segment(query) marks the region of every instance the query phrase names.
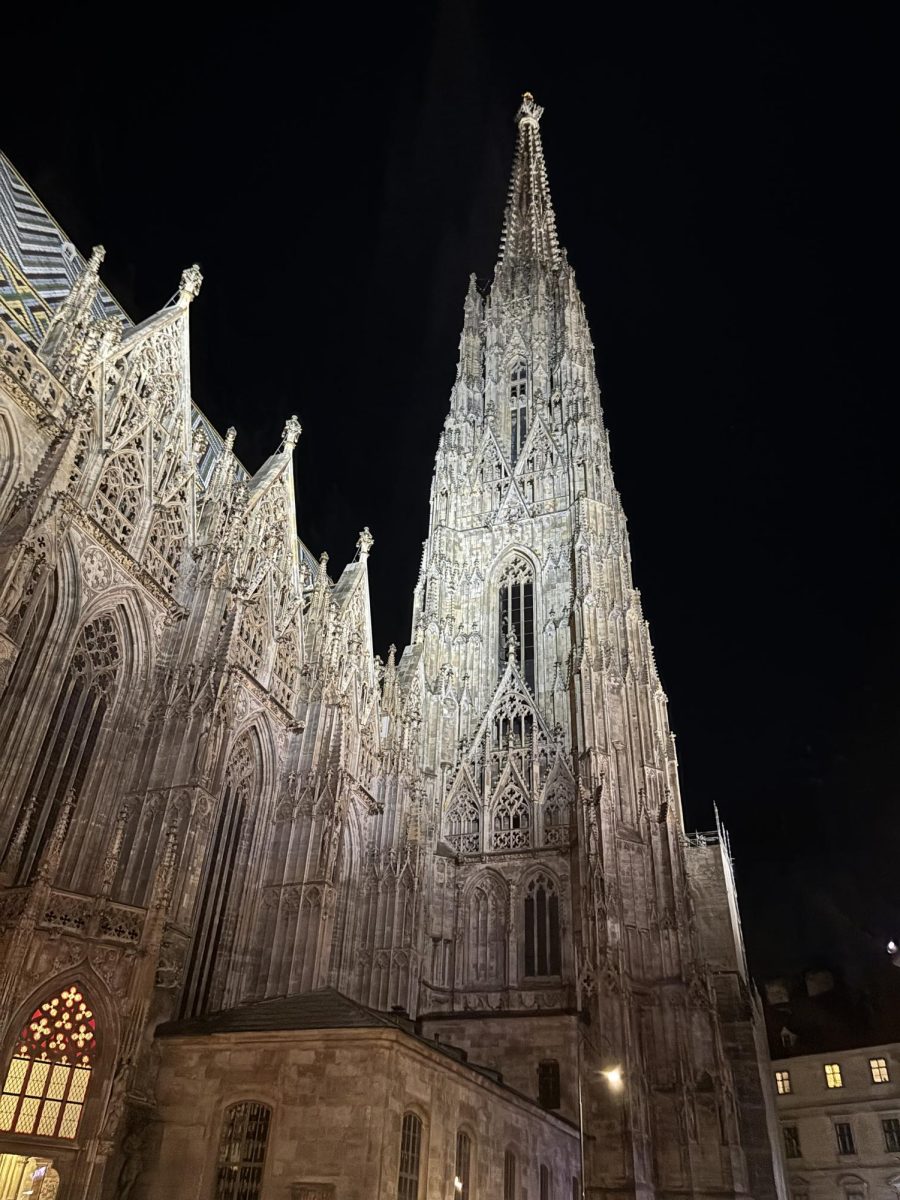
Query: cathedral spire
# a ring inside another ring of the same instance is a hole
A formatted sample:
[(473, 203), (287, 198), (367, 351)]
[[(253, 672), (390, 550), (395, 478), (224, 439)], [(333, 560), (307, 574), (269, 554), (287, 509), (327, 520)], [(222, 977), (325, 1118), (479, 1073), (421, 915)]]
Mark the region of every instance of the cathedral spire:
[(543, 108), (535, 103), (531, 93), (525, 92), (516, 117), (518, 132), (515, 156), (506, 205), (498, 266), (537, 262), (552, 268), (558, 265), (561, 255), (557, 237), (555, 216), (550, 195), (539, 128)]

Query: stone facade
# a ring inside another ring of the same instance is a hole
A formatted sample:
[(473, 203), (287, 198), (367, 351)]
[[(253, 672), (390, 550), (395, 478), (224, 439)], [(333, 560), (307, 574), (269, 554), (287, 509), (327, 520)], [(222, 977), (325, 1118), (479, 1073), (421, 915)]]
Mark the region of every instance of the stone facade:
[(900, 1191), (900, 1045), (896, 1044), (794, 1056), (773, 1061), (772, 1067), (792, 1200), (895, 1200)]
[[(188, 317), (202, 280), (187, 269), (172, 303), (135, 326), (101, 285), (102, 247), (76, 272), (45, 229), (35, 250), (35, 200), (4, 162), (16, 208), (4, 214), (4, 262), (14, 283), (0, 295), (0, 766), (0, 1007), (9, 1085), (0, 1152), (39, 1154), (47, 1094), (28, 1109), (16, 1070), (39, 1073), (30, 1040), (61, 1070), (91, 1070), (76, 1132), (52, 1138), (65, 1199), (133, 1194), (160, 1096), (155, 1090), (156, 1022), (329, 986), (375, 1010), (404, 1010), (431, 1036), (446, 1032), (534, 1099), (544, 1062), (556, 1063), (562, 1113), (584, 1118), (587, 1196), (776, 1195), (780, 1188), (754, 994), (746, 972), (728, 856), (720, 833), (693, 843), (684, 830), (674, 744), (613, 477), (586, 315), (555, 225), (540, 136), (541, 110), (527, 94), (516, 117), (517, 143), (500, 256), (489, 292), (468, 286), (456, 381), (438, 449), (409, 646), (379, 659), (372, 643), (366, 564), (374, 539), (363, 529), (353, 561), (332, 577), (297, 537), (292, 460), (301, 425), (291, 417), (273, 454), (252, 477), (236, 459), (233, 430), (221, 438), (191, 403)], [(41, 288), (62, 262), (75, 279), (62, 300)]]

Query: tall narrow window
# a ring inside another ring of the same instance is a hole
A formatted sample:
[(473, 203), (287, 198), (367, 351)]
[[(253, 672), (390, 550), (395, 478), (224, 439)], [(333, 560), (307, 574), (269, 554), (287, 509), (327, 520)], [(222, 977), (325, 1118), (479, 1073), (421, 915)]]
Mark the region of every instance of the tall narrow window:
[(787, 1158), (796, 1158), (801, 1157), (801, 1152), (798, 1128), (796, 1125), (785, 1125), (783, 1128), (783, 1134), (785, 1150), (785, 1154)]
[(561, 1104), (560, 1071), (559, 1062), (555, 1060), (544, 1060), (539, 1063), (538, 1071), (539, 1095), (539, 1103), (543, 1108), (551, 1110), (559, 1109)]
[(457, 1132), (456, 1147), (456, 1155), (453, 1200), (471, 1200), (470, 1180), (471, 1172), (471, 1139), (463, 1130)]
[(855, 1144), (853, 1136), (852, 1128), (849, 1122), (836, 1122), (834, 1127), (838, 1150), (839, 1154), (844, 1155), (855, 1154)]
[(829, 1089), (834, 1089), (841, 1088), (843, 1085), (840, 1064), (826, 1064), (824, 1068), (826, 1084)]
[(418, 1200), (422, 1130), (422, 1121), (413, 1113), (406, 1113), (403, 1118), (401, 1133), (400, 1161), (398, 1179), (397, 1200)]
[(900, 1152), (900, 1118), (894, 1117), (882, 1119), (882, 1128), (884, 1139), (885, 1151), (889, 1153), (895, 1153)]
[(526, 891), (524, 908), (525, 930), (525, 976), (560, 975), (561, 969), (559, 918), (559, 900), (555, 885), (546, 877), (542, 875), (531, 880)]
[(271, 1115), (271, 1111), (266, 1105), (249, 1101), (233, 1105), (226, 1110), (219, 1150), (215, 1200), (260, 1200), (263, 1174)]
[(109, 709), (120, 664), (120, 653), (116, 624), (112, 614), (105, 614), (86, 625), (80, 634), (29, 780), (23, 794), (26, 798), (17, 822), (20, 838), (15, 852), (20, 859), (16, 865), (19, 882), (27, 882), (51, 833), (64, 797), (71, 791), (79, 794), (84, 784), (105, 716)]
[(505, 1154), (504, 1165), (504, 1185), (503, 1200), (519, 1200), (516, 1193), (517, 1173), (517, 1160), (515, 1154), (508, 1149)]
[(515, 657), (521, 673), (528, 687), (534, 689), (534, 627), (533, 574), (530, 564), (517, 555), (504, 564), (499, 584), (499, 674), (504, 672), (510, 653), (510, 639), (514, 639)]
[(540, 1181), (540, 1200), (550, 1200), (550, 1173), (549, 1169), (545, 1164), (541, 1164), (539, 1177)]
[(90, 1079), (97, 1044), (95, 1016), (80, 987), (73, 983), (37, 1007), (21, 1031), (7, 1074), (0, 1103), (0, 1131), (70, 1139), (76, 1136)]
[(527, 438), (527, 368), (525, 362), (520, 360), (513, 367), (510, 374), (509, 395), (510, 425), (510, 462), (514, 466)]

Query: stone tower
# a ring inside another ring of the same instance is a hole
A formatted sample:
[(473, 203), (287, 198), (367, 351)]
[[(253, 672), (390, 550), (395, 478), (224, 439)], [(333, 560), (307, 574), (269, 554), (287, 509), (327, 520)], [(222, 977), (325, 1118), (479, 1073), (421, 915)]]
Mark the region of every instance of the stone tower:
[(662, 1191), (775, 1194), (753, 999), (748, 985), (726, 848), (717, 836), (693, 844), (684, 833), (675, 749), (639, 592), (633, 584), (625, 518), (613, 478), (585, 310), (556, 230), (540, 134), (541, 107), (526, 93), (517, 114), (517, 142), (495, 279), (483, 296), (471, 277), (451, 405), (436, 455), (429, 526), (414, 603), (413, 641), (399, 664), (405, 687), (421, 689), (420, 761), (431, 850), (427, 860), (418, 1013), (428, 1030), (496, 1066), (513, 1085), (585, 1121), (585, 1180), (591, 1196)]

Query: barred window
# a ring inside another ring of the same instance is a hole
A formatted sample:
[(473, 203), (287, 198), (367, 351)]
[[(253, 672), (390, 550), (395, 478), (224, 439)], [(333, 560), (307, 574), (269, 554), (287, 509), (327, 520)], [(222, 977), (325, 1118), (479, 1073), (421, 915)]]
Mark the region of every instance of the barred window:
[(796, 1158), (801, 1157), (801, 1153), (798, 1127), (795, 1125), (784, 1125), (783, 1131), (786, 1158)]
[(826, 1064), (824, 1070), (827, 1087), (831, 1089), (841, 1088), (843, 1085), (840, 1064)]
[(0, 1131), (22, 1134), (72, 1139), (77, 1134), (97, 1046), (95, 1016), (80, 986), (74, 982), (38, 1006), (22, 1029), (8, 1070), (0, 1103)]
[(559, 929), (559, 900), (555, 885), (543, 874), (531, 880), (526, 891), (524, 907), (525, 931), (525, 973), (526, 977), (557, 975), (561, 974), (560, 934)]
[(219, 1150), (215, 1200), (260, 1200), (271, 1113), (270, 1107), (260, 1103), (249, 1101), (232, 1105), (226, 1110)]
[(885, 1151), (893, 1153), (900, 1152), (900, 1118), (894, 1117), (882, 1119), (882, 1128), (885, 1146)]
[(504, 1163), (504, 1183), (503, 1200), (519, 1200), (516, 1193), (517, 1171), (517, 1160), (515, 1154), (508, 1149), (505, 1154)]
[(470, 1180), (471, 1172), (471, 1139), (463, 1130), (457, 1132), (454, 1189), (454, 1200), (471, 1200)]
[(403, 1118), (401, 1132), (400, 1164), (398, 1177), (397, 1200), (418, 1200), (422, 1130), (422, 1122), (415, 1114), (407, 1112)]
[(877, 1083), (885, 1083), (890, 1081), (890, 1076), (885, 1058), (871, 1058), (869, 1061), (872, 1082)]
[(851, 1124), (847, 1122), (836, 1122), (834, 1127), (838, 1150), (838, 1153), (842, 1155), (853, 1154), (856, 1152)]
[(776, 1087), (778, 1094), (791, 1094), (791, 1084), (789, 1071), (783, 1071), (775, 1071), (775, 1077)]

